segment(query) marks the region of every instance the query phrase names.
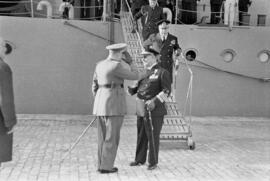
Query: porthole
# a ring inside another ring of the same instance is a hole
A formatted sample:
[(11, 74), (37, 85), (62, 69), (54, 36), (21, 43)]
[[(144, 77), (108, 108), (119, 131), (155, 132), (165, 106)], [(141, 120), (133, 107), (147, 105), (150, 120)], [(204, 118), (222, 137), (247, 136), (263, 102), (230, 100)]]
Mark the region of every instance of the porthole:
[(235, 51), (231, 49), (227, 49), (223, 51), (220, 55), (223, 59), (223, 61), (228, 63), (233, 61), (236, 55)]
[(197, 55), (197, 50), (193, 49), (190, 49), (186, 50), (184, 54), (187, 60), (190, 61), (194, 61), (196, 59)]
[(270, 51), (266, 50), (262, 50), (264, 51), (259, 52), (257, 56), (260, 62), (265, 63), (269, 61), (270, 57)]

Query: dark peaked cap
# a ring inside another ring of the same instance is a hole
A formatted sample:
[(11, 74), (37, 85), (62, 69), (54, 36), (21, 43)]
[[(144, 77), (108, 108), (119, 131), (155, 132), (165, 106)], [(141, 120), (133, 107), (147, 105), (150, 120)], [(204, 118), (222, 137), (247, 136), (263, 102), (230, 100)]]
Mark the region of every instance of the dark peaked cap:
[(166, 19), (163, 19), (159, 21), (155, 24), (158, 26), (164, 22), (167, 24), (170, 24), (170, 21)]

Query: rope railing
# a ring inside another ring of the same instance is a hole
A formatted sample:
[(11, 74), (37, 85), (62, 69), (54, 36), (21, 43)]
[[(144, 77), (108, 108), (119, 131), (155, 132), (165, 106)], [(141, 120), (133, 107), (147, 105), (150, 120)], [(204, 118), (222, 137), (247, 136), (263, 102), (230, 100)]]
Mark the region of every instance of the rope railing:
[[(238, 20), (240, 21), (234, 21), (235, 24), (239, 24), (241, 23), (242, 26), (257, 27), (259, 26), (254, 25), (250, 25), (249, 23), (242, 21)], [(178, 23), (176, 24), (187, 25), (196, 25), (200, 23), (198, 22), (196, 22), (191, 24), (187, 24), (180, 20), (182, 19), (178, 18), (177, 17), (177, 21)], [(238, 25), (234, 25), (236, 26)]]
[[(47, 14), (40, 13), (38, 12), (34, 12), (35, 17), (36, 15), (44, 17), (44, 18), (47, 17)], [(59, 19), (62, 17), (60, 15), (56, 16), (58, 15), (52, 15), (51, 18), (55, 19)]]
[(5, 3), (10, 4), (15, 3), (13, 4), (24, 3), (31, 3), (31, 1), (27, 0), (29, 1), (0, 1), (0, 3)]
[(197, 64), (191, 64), (189, 65), (201, 68), (204, 68), (209, 70), (221, 72), (229, 74), (236, 76), (245, 78), (250, 79), (257, 80), (261, 82), (270, 82), (270, 78), (268, 77), (259, 77), (247, 75), (243, 74), (230, 71), (225, 70), (208, 64), (200, 60), (196, 59), (195, 62), (199, 63)]
[(97, 8), (103, 8), (103, 6), (73, 6), (75, 10), (76, 9), (80, 9), (84, 8), (88, 9)]
[[(29, 12), (15, 12), (12, 14), (17, 15), (28, 15), (31, 13)], [(6, 12), (0, 12), (0, 15), (10, 15), (10, 13)]]
[[(101, 16), (96, 16), (94, 17), (77, 18), (73, 18), (73, 20), (95, 20), (99, 18), (100, 19), (103, 17)], [(40, 12), (35, 12), (34, 15), (36, 15), (44, 17), (44, 18), (47, 17), (47, 14), (39, 13)], [(60, 15), (53, 15), (55, 16), (51, 16), (51, 18), (55, 19), (59, 19), (63, 17)], [(2, 14), (1, 12), (0, 14)]]
[[(245, 21), (240, 21), (239, 17), (238, 15), (238, 20), (235, 20), (233, 21), (234, 25), (232, 26), (237, 26), (241, 24), (241, 26), (257, 27), (257, 25), (250, 25), (250, 23)], [(207, 18), (211, 18), (211, 14), (218, 14), (220, 15), (216, 17), (219, 18), (223, 25), (224, 17), (223, 18), (224, 14), (224, 11), (221, 12), (209, 12), (209, 17)], [(198, 19), (196, 22), (187, 24), (180, 20), (182, 19), (177, 17), (175, 19), (177, 20), (177, 24), (188, 25), (193, 25), (200, 24), (200, 22), (198, 22)], [(184, 12), (194, 13), (196, 14), (201, 11), (197, 11), (187, 10), (179, 8), (179, 13)], [(246, 12), (242, 11), (237, 11), (237, 13), (243, 13), (243, 15), (250, 15)], [(209, 24), (211, 24), (210, 22)], [(218, 24), (220, 24), (219, 22)]]

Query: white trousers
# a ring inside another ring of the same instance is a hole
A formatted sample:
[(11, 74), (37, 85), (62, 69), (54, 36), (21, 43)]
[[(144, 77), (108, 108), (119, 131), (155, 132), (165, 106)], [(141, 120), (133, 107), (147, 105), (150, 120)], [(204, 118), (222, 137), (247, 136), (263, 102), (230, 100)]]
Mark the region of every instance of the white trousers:
[(233, 26), (234, 21), (237, 10), (236, 8), (237, 8), (236, 4), (238, 4), (234, 1), (226, 0), (225, 4), (224, 5), (224, 24), (226, 25)]

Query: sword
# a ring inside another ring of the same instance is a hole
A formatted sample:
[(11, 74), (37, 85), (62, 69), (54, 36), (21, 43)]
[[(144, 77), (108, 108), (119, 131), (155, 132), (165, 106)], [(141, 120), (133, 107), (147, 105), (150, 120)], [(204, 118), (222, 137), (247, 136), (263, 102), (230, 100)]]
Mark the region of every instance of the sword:
[(151, 135), (152, 142), (153, 146), (154, 156), (155, 162), (157, 162), (156, 151), (154, 137), (153, 130), (153, 126), (151, 114), (151, 111), (147, 109), (146, 114), (146, 119), (148, 117), (150, 125)]
[(74, 148), (79, 142), (84, 135), (85, 135), (89, 128), (90, 128), (97, 118), (96, 116), (88, 125), (81, 134), (72, 145), (67, 151), (64, 156), (63, 155), (61, 162), (60, 160), (60, 164), (62, 164), (66, 158)]

